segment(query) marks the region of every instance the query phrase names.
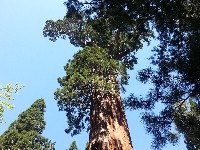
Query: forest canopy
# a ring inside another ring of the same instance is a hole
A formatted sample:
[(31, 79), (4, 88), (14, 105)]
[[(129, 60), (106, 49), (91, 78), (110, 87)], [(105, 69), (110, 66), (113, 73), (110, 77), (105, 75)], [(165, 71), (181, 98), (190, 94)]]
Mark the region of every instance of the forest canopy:
[[(118, 1), (108, 0), (101, 1), (97, 0), (86, 1), (70, 0), (64, 3), (67, 9), (67, 15), (61, 20), (54, 21), (48, 20), (44, 28), (44, 36), (49, 38), (50, 40), (55, 41), (59, 38), (69, 38), (71, 43), (76, 46), (84, 48), (88, 46), (97, 46), (106, 50), (107, 54), (111, 60), (119, 61), (124, 66), (124, 70), (133, 68), (137, 61), (135, 54), (139, 49), (142, 49), (144, 42), (151, 43), (151, 39), (154, 38), (160, 42), (152, 51), (153, 55), (150, 57), (151, 63), (148, 68), (145, 68), (138, 72), (138, 80), (144, 83), (150, 82), (153, 86), (149, 91), (146, 96), (138, 97), (133, 94), (123, 100), (124, 104), (127, 109), (143, 109), (143, 114), (142, 119), (146, 126), (146, 130), (153, 135), (153, 140), (152, 144), (153, 148), (158, 149), (164, 147), (166, 143), (177, 143), (180, 132), (185, 134), (185, 131), (176, 118), (182, 119), (181, 122), (190, 128), (192, 125), (183, 119), (186, 111), (194, 111), (193, 106), (195, 105), (196, 119), (199, 115), (200, 95), (200, 44), (199, 40), (200, 20), (200, 3), (196, 0), (192, 1), (182, 0), (167, 1), (157, 0), (150, 1), (146, 0), (132, 0), (128, 1), (122, 0)], [(192, 140), (185, 135), (186, 139), (186, 143), (190, 143), (188, 147), (199, 148)], [(157, 115), (155, 112), (155, 105), (160, 102), (164, 108)], [(177, 133), (172, 132), (174, 123), (177, 129)], [(199, 120), (197, 119), (198, 125), (195, 129), (199, 129)], [(79, 113), (85, 115), (86, 111)], [(127, 84), (128, 78), (124, 78)], [(62, 80), (58, 79), (62, 86)], [(184, 109), (186, 105), (189, 109)]]

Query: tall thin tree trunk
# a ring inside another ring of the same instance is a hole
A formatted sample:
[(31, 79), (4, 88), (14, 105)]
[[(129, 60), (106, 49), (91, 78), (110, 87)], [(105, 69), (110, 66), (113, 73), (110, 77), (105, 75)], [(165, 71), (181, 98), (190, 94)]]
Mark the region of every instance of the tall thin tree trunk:
[(90, 116), (90, 125), (89, 146), (89, 150), (131, 150), (133, 149), (130, 136), (124, 109), (121, 96), (120, 96), (118, 88), (117, 80), (116, 76), (112, 81), (116, 88), (115, 89), (116, 94), (113, 96), (114, 95), (102, 94), (103, 93), (98, 94), (96, 93), (91, 103)]

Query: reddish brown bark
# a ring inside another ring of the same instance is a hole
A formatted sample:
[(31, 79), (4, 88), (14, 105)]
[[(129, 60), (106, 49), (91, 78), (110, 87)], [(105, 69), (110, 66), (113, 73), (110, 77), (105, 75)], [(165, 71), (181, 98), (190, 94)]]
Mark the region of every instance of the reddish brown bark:
[[(90, 115), (90, 125), (89, 146), (89, 150), (131, 150), (133, 149), (132, 145), (129, 131), (126, 118), (124, 109), (121, 96), (118, 94), (113, 95), (103, 94), (100, 95), (96, 94), (95, 98), (93, 98), (91, 106)], [(115, 77), (115, 83), (117, 82)], [(118, 91), (115, 92), (119, 93)]]

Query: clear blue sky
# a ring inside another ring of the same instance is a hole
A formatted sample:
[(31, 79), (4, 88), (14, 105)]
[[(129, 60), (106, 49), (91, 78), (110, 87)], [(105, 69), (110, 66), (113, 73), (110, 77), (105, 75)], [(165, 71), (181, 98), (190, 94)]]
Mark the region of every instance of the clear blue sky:
[[(53, 20), (62, 19), (66, 12), (66, 10), (63, 4), (64, 0), (36, 0), (32, 1), (28, 0), (0, 0), (0, 84), (13, 83), (20, 82), (26, 86), (20, 91), (18, 95), (14, 95), (15, 101), (12, 102), (15, 106), (15, 109), (11, 111), (6, 111), (4, 118), (8, 121), (0, 126), (0, 135), (8, 128), (9, 124), (16, 120), (19, 114), (26, 109), (37, 99), (44, 98), (47, 105), (45, 116), (45, 119), (47, 124), (43, 135), (56, 142), (56, 150), (64, 150), (69, 147), (70, 143), (76, 139), (79, 150), (84, 150), (86, 141), (88, 141), (88, 134), (84, 132), (80, 135), (72, 137), (64, 132), (64, 130), (67, 126), (65, 114), (64, 112), (59, 112), (53, 94), (55, 90), (59, 87), (57, 80), (58, 77), (62, 77), (65, 73), (63, 67), (69, 58), (72, 58), (73, 54), (78, 50), (67, 41), (61, 39), (54, 43), (43, 37), (42, 31), (46, 20), (51, 19)], [(152, 137), (146, 133), (139, 117), (140, 113), (137, 111), (127, 111), (127, 117), (133, 144), (135, 150), (150, 150), (151, 140)], [(128, 92), (133, 92), (138, 95), (146, 92), (148, 88), (146, 86), (139, 83), (135, 80), (136, 72), (140, 67), (144, 67), (148, 65), (147, 58), (150, 54), (151, 47), (146, 47), (137, 54), (140, 58), (139, 63), (135, 68), (135, 70), (130, 72), (131, 76), (130, 85), (126, 87)], [(175, 147), (168, 145), (162, 150), (178, 150), (176, 149), (186, 150), (186, 149), (182, 139), (179, 145)]]

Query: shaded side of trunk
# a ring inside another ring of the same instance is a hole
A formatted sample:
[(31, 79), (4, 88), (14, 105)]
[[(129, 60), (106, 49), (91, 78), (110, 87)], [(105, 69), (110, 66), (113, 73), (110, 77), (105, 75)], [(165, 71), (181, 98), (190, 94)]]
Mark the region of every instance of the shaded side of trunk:
[(90, 126), (89, 145), (89, 150), (131, 150), (133, 149), (130, 136), (124, 109), (121, 96), (120, 96), (118, 88), (117, 80), (116, 76), (112, 81), (116, 86), (115, 95), (101, 94), (95, 94), (93, 99), (91, 103), (90, 118)]

